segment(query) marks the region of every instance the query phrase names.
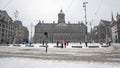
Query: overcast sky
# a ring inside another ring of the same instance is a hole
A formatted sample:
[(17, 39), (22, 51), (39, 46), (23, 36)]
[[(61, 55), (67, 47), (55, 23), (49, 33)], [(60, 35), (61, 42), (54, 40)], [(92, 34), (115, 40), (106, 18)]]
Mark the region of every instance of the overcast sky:
[[(62, 9), (66, 16), (66, 22), (69, 21), (72, 23), (78, 23), (78, 21), (82, 21), (83, 20), (84, 22), (84, 16), (83, 1), (86, 1), (84, 0), (0, 0), (0, 10), (6, 10), (12, 19), (15, 20), (14, 16), (14, 12), (17, 10), (19, 11), (19, 15), (18, 19), (22, 21), (24, 26), (27, 26), (30, 31), (30, 26), (32, 22), (34, 26), (35, 25), (39, 22), (36, 20), (44, 20), (46, 24), (47, 23), (53, 23), (51, 22), (56, 21), (56, 24), (58, 19), (57, 15), (60, 11), (60, 9)], [(92, 24), (93, 26), (98, 24), (100, 20), (100, 19), (109, 20), (110, 22), (111, 18), (111, 12), (113, 12), (114, 16), (115, 19), (116, 17), (116, 13), (119, 12), (120, 14), (120, 0), (85, 0), (88, 2), (87, 7), (87, 16), (88, 22), (92, 22)]]

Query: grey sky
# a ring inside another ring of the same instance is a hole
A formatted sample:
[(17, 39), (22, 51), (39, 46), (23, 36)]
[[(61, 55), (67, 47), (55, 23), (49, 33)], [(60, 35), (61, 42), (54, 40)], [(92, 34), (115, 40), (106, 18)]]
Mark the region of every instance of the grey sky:
[[(59, 13), (60, 9), (63, 9), (63, 11), (66, 15), (66, 22), (69, 21), (72, 23), (78, 23), (76, 22), (83, 20), (84, 22), (84, 16), (83, 1), (86, 1), (84, 0), (0, 0), (0, 9), (2, 10), (6, 10), (8, 13), (12, 18), (14, 21), (14, 13), (17, 9), (19, 12), (19, 20), (22, 20), (23, 24), (23, 25), (28, 27), (29, 30), (30, 28), (31, 22), (35, 25), (36, 25), (38, 21), (36, 20), (44, 20), (46, 24), (47, 23), (53, 23), (51, 22), (56, 21), (57, 24), (57, 17), (58, 19), (57, 14)], [(100, 19), (111, 20), (111, 13), (112, 11), (114, 15), (114, 19), (116, 17), (116, 13), (119, 12), (120, 12), (120, 0), (85, 0), (88, 1), (87, 8), (87, 14), (88, 22), (92, 22), (92, 25), (97, 25)], [(92, 21), (93, 19), (93, 23)]]

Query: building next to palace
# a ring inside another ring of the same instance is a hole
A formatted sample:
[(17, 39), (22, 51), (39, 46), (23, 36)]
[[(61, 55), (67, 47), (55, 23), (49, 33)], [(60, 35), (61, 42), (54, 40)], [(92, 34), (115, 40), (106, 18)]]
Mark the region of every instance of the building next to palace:
[(116, 43), (120, 43), (120, 14), (118, 13), (117, 12), (116, 20), (114, 19), (113, 14), (112, 12), (111, 17), (111, 21), (104, 20), (100, 20), (100, 21), (99, 25), (95, 26), (92, 31), (92, 36), (93, 34), (92, 39), (93, 41), (98, 43), (101, 42), (105, 43), (106, 41), (106, 43), (109, 42)]
[(29, 33), (27, 27), (25, 27), (23, 26), (21, 21), (18, 20), (14, 21), (12, 19), (8, 14), (6, 11), (2, 10), (0, 10), (0, 44), (4, 44), (19, 43), (28, 43)]
[(12, 43), (13, 42), (15, 33), (14, 34), (15, 26), (14, 28), (15, 24), (13, 22), (12, 18), (10, 17), (6, 11), (4, 11), (0, 10), (0, 44), (3, 43)]
[[(40, 20), (39, 23), (35, 26), (35, 30), (34, 41), (36, 43), (41, 43), (47, 40), (47, 42), (58, 42), (62, 40), (66, 42), (85, 42), (85, 37), (86, 29), (86, 25), (82, 22), (78, 22), (77, 24), (73, 24), (69, 22), (67, 24), (65, 21), (65, 15), (61, 9), (60, 12), (58, 15), (58, 21), (56, 24), (55, 22), (51, 23), (44, 23), (44, 21), (41, 22)], [(48, 38), (46, 38), (45, 33), (49, 34), (48, 35)]]
[(28, 27), (23, 26), (22, 21), (18, 20), (16, 20), (14, 21), (15, 27), (15, 41), (14, 42), (18, 44), (23, 43), (28, 43), (29, 39), (28, 40), (29, 36), (29, 32), (27, 28)]

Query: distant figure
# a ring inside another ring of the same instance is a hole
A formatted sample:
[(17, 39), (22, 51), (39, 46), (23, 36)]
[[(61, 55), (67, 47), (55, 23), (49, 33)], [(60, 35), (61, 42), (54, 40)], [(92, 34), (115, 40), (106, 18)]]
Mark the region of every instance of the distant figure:
[(106, 42), (106, 45), (108, 45), (108, 42)]
[(63, 48), (63, 42), (61, 45), (61, 48)]
[(87, 46), (87, 42), (85, 42), (86, 48)]
[(81, 44), (82, 44), (81, 40), (80, 43)]
[(44, 40), (43, 42), (43, 47), (44, 45)]
[(7, 41), (7, 46), (9, 44)]
[(104, 45), (102, 44), (104, 43), (100, 42), (101, 45)]
[(110, 46), (112, 44), (109, 42), (107, 42), (107, 45)]
[(64, 48), (66, 48), (66, 42), (64, 45)]
[(60, 42), (57, 42), (57, 48), (59, 43)]
[(66, 42), (66, 43), (68, 47), (68, 42)]
[(30, 41), (30, 47), (32, 43)]
[(111, 46), (111, 39), (109, 37), (108, 42), (109, 40), (108, 45)]
[(111, 46), (111, 42), (107, 43), (110, 45), (108, 46)]

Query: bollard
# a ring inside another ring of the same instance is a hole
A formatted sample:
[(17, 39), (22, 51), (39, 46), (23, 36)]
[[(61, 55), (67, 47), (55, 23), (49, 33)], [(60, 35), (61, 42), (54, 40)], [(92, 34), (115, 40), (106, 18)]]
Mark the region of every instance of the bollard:
[(46, 43), (46, 54), (48, 50), (48, 45)]

